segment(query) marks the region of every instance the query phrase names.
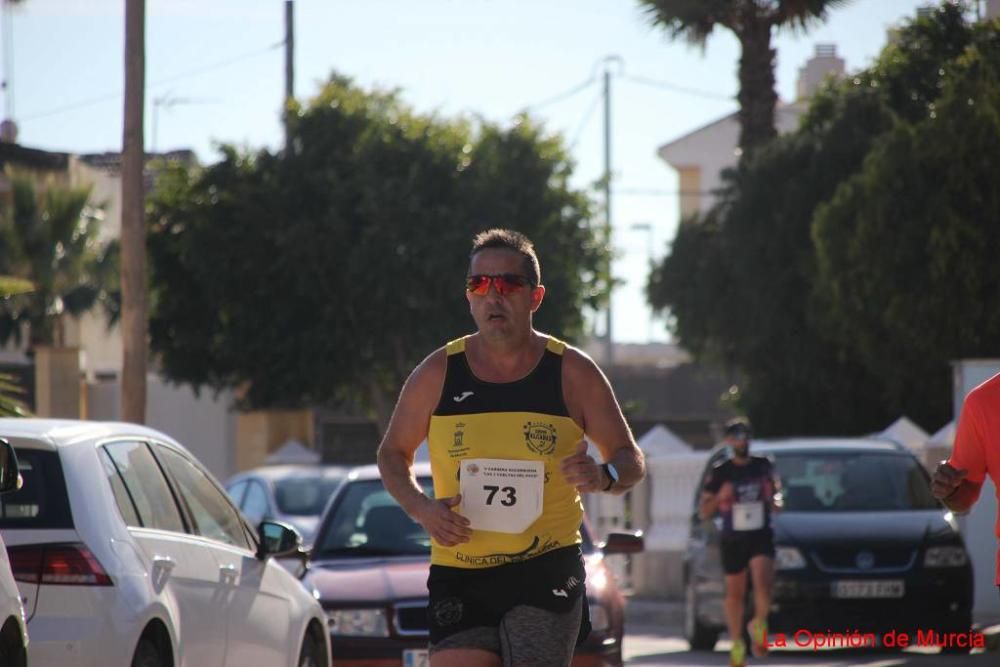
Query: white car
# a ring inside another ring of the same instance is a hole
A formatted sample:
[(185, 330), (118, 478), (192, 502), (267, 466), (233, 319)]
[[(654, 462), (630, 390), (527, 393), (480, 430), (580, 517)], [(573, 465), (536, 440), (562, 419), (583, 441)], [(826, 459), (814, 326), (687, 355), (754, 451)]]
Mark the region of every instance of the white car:
[(21, 490), (3, 497), (0, 524), (23, 601), (31, 639), (27, 654), (32, 667), (60, 666), (93, 667), (318, 667), (330, 664), (330, 648), (325, 615), (315, 598), (271, 556), (292, 556), (300, 550), (301, 536), (282, 523), (262, 522), (258, 532), (241, 516), (216, 480), (183, 446), (160, 432), (133, 424), (31, 419), (0, 419), (0, 436), (10, 440), (16, 451), (23, 481)]
[[(28, 639), (23, 609), (18, 589), (13, 577), (2, 538), (0, 538), (0, 665), (7, 667), (26, 667)], [(0, 438), (0, 494), (16, 490), (18, 486), (18, 468), (14, 448), (7, 442)]]

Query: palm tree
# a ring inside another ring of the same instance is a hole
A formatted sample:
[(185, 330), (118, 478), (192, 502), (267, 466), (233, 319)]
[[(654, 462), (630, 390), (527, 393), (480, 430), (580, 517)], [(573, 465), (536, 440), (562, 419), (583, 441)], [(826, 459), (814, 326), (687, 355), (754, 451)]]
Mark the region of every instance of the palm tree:
[(720, 26), (734, 33), (741, 45), (741, 57), (739, 63), (739, 118), (741, 131), (739, 145), (745, 155), (776, 136), (774, 117), (776, 101), (774, 66), (775, 50), (771, 47), (772, 29), (785, 26), (804, 29), (825, 19), (827, 9), (849, 2), (849, 0), (638, 0), (653, 24), (667, 29), (672, 39), (682, 37), (694, 44), (703, 46), (715, 27)]
[(0, 417), (26, 417), (32, 415), (25, 405), (18, 397), (24, 393), (24, 389), (17, 384), (17, 380), (13, 375), (0, 373)]
[(146, 267), (146, 236), (143, 187), (144, 145), (143, 129), (145, 48), (144, 44), (145, 0), (125, 0), (125, 82), (122, 169), (122, 225), (121, 238), (122, 268), (121, 272), (123, 356), (121, 403), (121, 418), (128, 422), (145, 423), (146, 391), (148, 298)]
[(0, 287), (5, 288), (0, 299), (0, 345), (12, 340), (20, 341), (23, 324), (29, 327), (29, 348), (40, 345), (58, 346), (63, 343), (61, 319), (64, 312), (77, 317), (102, 302), (113, 316), (116, 306), (114, 266), (117, 260), (117, 249), (115, 243), (102, 247), (96, 238), (102, 212), (88, 204), (89, 189), (51, 187), (39, 194), (31, 179), (15, 174), (11, 180), (13, 202), (0, 218), (0, 273), (8, 278), (0, 282)]

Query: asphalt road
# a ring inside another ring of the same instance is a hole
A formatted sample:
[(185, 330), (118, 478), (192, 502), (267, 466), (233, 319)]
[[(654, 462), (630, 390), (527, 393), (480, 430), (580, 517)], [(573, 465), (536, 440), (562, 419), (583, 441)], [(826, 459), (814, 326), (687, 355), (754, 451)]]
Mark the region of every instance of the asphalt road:
[[(681, 634), (681, 608), (680, 603), (630, 599), (626, 611), (626, 633), (624, 648), (626, 665), (689, 667), (717, 666), (728, 667), (729, 642), (724, 638), (719, 641), (714, 652), (691, 652)], [(808, 665), (814, 667), (946, 667), (1000, 665), (1000, 653), (974, 651), (969, 655), (942, 655), (935, 649), (920, 650), (911, 649), (901, 652), (882, 650), (834, 650), (785, 649), (773, 651), (763, 659), (748, 658), (748, 667), (761, 666), (790, 667)]]

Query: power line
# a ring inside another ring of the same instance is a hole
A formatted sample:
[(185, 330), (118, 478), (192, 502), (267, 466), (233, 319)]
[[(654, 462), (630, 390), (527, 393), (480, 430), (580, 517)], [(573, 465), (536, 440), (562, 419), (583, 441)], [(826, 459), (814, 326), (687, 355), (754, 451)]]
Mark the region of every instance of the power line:
[(633, 75), (622, 75), (622, 78), (628, 81), (673, 92), (711, 99), (732, 101), (733, 97), (708, 91), (681, 86), (668, 82), (655, 80)]
[(594, 99), (584, 116), (581, 122), (573, 136), (573, 140), (569, 145), (568, 150), (572, 151), (576, 146), (581, 137), (583, 132), (603, 98), (603, 94), (598, 94)]
[[(149, 84), (146, 88), (155, 88), (178, 80), (192, 77), (216, 70), (253, 58), (258, 57), (283, 46), (283, 41), (274, 45), (212, 64), (198, 69), (176, 74)], [(120, 91), (112, 93), (108, 93), (60, 107), (21, 118), (20, 123), (71, 111), (115, 99), (120, 99), (123, 93)]]
[(570, 89), (555, 96), (534, 104), (528, 106), (523, 109), (526, 111), (536, 110), (543, 107), (551, 105), (569, 98), (584, 90), (596, 81), (595, 77), (591, 77)]

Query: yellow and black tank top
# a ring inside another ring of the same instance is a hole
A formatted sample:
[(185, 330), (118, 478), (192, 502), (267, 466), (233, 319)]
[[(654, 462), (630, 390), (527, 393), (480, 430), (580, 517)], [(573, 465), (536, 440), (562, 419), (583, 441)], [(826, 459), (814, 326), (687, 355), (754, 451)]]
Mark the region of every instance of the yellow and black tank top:
[(459, 471), (462, 460), (479, 458), (544, 461), (542, 514), (523, 532), (514, 534), (475, 529), (469, 542), (449, 547), (432, 542), (432, 564), (465, 568), (485, 568), (525, 560), (559, 548), (581, 543), (579, 529), (584, 511), (579, 492), (562, 478), (559, 468), (560, 460), (573, 454), (583, 434), (581, 427), (570, 417), (562, 392), (562, 365), (565, 343), (550, 337), (540, 362), (526, 377), (505, 384), (481, 381), (472, 372), (465, 353), (466, 337), (447, 343), (447, 369), (442, 395), (430, 421), (428, 443), (436, 497), (450, 497), (459, 493)]

